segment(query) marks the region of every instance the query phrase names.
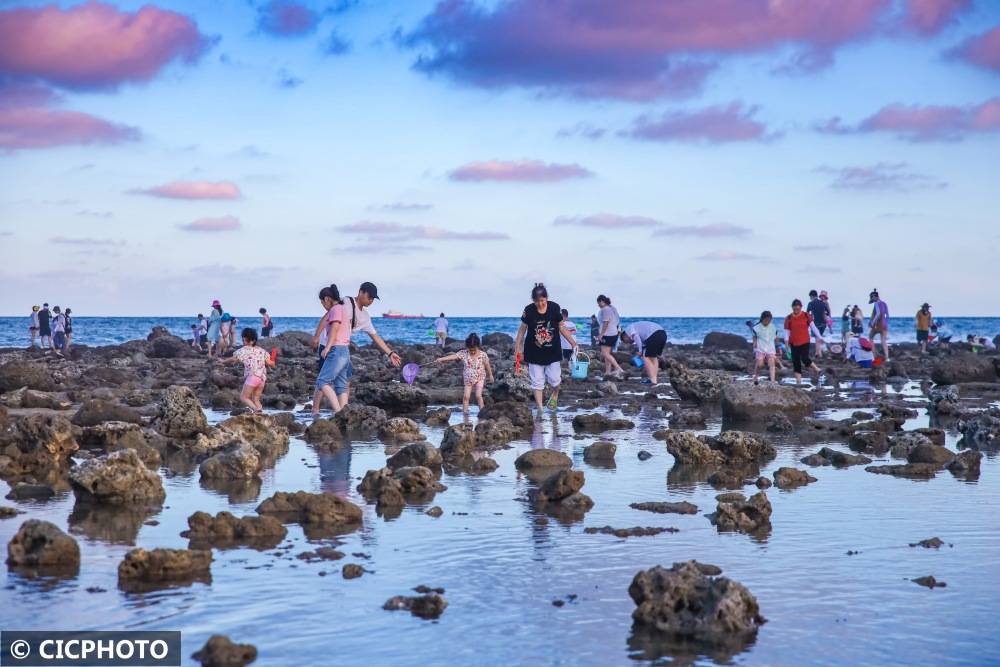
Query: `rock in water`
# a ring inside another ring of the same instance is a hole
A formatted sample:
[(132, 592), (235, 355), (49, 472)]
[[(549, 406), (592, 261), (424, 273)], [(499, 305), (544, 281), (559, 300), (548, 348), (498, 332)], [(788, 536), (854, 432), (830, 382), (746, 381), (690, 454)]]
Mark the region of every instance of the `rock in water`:
[(358, 506), (337, 496), (329, 494), (299, 491), (294, 493), (278, 492), (261, 503), (256, 510), (259, 514), (273, 514), (277, 518), (302, 524), (350, 527), (355, 527), (362, 522), (362, 511)]
[(186, 439), (208, 431), (208, 425), (206, 417), (199, 401), (194, 392), (187, 386), (174, 385), (167, 388), (164, 392), (160, 402), (158, 414), (156, 421), (156, 429), (163, 435), (171, 438)]
[(442, 463), (442, 456), (440, 451), (428, 442), (419, 442), (406, 445), (387, 460), (386, 466), (394, 470), (406, 467), (420, 466), (434, 470), (440, 470)]
[(119, 587), (126, 591), (141, 592), (180, 585), (189, 585), (195, 581), (209, 582), (211, 578), (210, 569), (212, 559), (212, 552), (207, 550), (193, 550), (160, 548), (149, 550), (137, 548), (128, 551), (118, 568)]
[(7, 546), (7, 564), (12, 568), (28, 568), (37, 569), (40, 573), (57, 572), (74, 573), (80, 569), (80, 551), (77, 542), (55, 525), (46, 521), (30, 519), (22, 524)]
[(383, 609), (392, 611), (399, 610), (408, 610), (413, 615), (427, 620), (439, 618), (449, 603), (442, 596), (434, 593), (417, 596), (395, 596), (384, 602)]
[(199, 467), (201, 477), (207, 479), (221, 479), (228, 480), (251, 479), (258, 477), (262, 465), (260, 457), (255, 449), (247, 443), (242, 443), (235, 447), (214, 455), (202, 462)]
[(255, 661), (257, 657), (257, 648), (251, 644), (235, 644), (225, 635), (212, 635), (202, 648), (190, 656), (195, 660), (201, 663), (202, 667), (243, 667)]
[(781, 489), (790, 489), (809, 484), (818, 480), (805, 471), (789, 467), (780, 467), (773, 474), (775, 486)]
[(694, 560), (683, 563), (674, 563), (670, 569), (659, 566), (637, 573), (628, 589), (629, 594), (637, 606), (632, 615), (634, 630), (661, 636), (667, 639), (693, 641), (706, 646), (729, 647), (752, 641), (761, 625), (766, 622), (753, 595), (740, 583), (718, 575), (722, 572), (715, 566), (701, 564)]
[(34, 475), (44, 476), (46, 472), (56, 471), (63, 472), (69, 465), (69, 458), (78, 448), (73, 427), (67, 419), (54, 415), (32, 414), (15, 419), (0, 434), (0, 444), (4, 456), (0, 457), (0, 474), (7, 476)]
[(659, 513), (694, 514), (698, 513), (698, 507), (690, 502), (684, 501), (679, 502), (645, 502), (631, 503), (630, 507), (634, 509)]
[(692, 370), (683, 365), (673, 361), (668, 366), (670, 383), (681, 399), (694, 401), (700, 404), (716, 403), (721, 397), (724, 387), (733, 383), (735, 379), (728, 373), (714, 370)]
[(84, 461), (70, 472), (70, 481), (79, 504), (95, 504), (157, 506), (161, 504), (165, 498), (165, 492), (159, 475), (146, 467), (134, 450), (120, 450), (101, 457)]
[(598, 441), (584, 448), (584, 461), (590, 463), (596, 463), (601, 464), (614, 463), (617, 447), (614, 443), (605, 441)]
[(814, 410), (813, 398), (810, 393), (790, 387), (774, 384), (753, 385), (749, 383), (728, 384), (722, 391), (722, 409), (723, 419), (733, 423), (764, 422), (778, 411), (791, 420), (812, 415)]
[(609, 418), (604, 415), (594, 413), (575, 416), (573, 420), (573, 426), (575, 430), (597, 433), (609, 430), (621, 430), (634, 428), (635, 424), (631, 420)]
[(528, 470), (536, 468), (549, 468), (564, 467), (568, 468), (572, 466), (572, 462), (566, 454), (555, 450), (547, 449), (531, 449), (521, 454), (515, 461), (515, 467), (519, 470)]
[(377, 435), (389, 419), (384, 411), (379, 407), (349, 403), (333, 416), (332, 420), (339, 428), (341, 432), (348, 436), (365, 437)]
[(362, 383), (352, 387), (352, 399), (369, 406), (374, 406), (391, 413), (413, 413), (422, 410), (429, 402), (428, 394), (424, 390), (414, 386), (398, 382), (388, 383)]
[(498, 378), (488, 390), (489, 396), (496, 402), (510, 401), (527, 402), (531, 400), (533, 395), (530, 383), (525, 376), (515, 376), (510, 374)]
[(261, 548), (270, 548), (277, 545), (287, 534), (287, 530), (281, 522), (272, 516), (247, 516), (238, 518), (228, 512), (224, 511), (213, 516), (205, 512), (196, 512), (188, 518), (189, 530), (182, 532), (181, 536), (189, 539), (192, 544), (201, 547), (216, 547), (223, 548), (245, 543)]
[(709, 520), (716, 526), (720, 532), (729, 531), (741, 532), (755, 535), (768, 533), (771, 529), (770, 518), (772, 511), (771, 505), (764, 492), (759, 492), (744, 500), (740, 494), (735, 494), (731, 497), (720, 498), (715, 513), (708, 515)]
[(381, 428), (379, 434), (382, 440), (392, 443), (413, 442), (419, 441), (424, 439), (418, 424), (414, 420), (403, 417), (390, 418)]

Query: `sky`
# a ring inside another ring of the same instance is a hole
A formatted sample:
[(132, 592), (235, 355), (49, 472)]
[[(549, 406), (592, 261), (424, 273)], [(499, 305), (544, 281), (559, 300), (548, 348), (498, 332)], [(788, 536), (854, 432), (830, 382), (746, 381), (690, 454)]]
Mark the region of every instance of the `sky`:
[(363, 280), (375, 282), (382, 298), (373, 311), (480, 316), (518, 314), (538, 281), (572, 313), (592, 312), (597, 293), (608, 294), (624, 316), (724, 316), (784, 309), (811, 289), (827, 289), (835, 310), (877, 288), (896, 313), (914, 310), (928, 300), (940, 315), (998, 315), (1000, 210), (1000, 3), (993, 0), (505, 0), (231, 0), (167, 2), (0, 2), (0, 315), (26, 315), (34, 303), (61, 303), (80, 315), (192, 315), (218, 298), (236, 315), (267, 307), (275, 316), (316, 314), (318, 289), (333, 282), (352, 295)]

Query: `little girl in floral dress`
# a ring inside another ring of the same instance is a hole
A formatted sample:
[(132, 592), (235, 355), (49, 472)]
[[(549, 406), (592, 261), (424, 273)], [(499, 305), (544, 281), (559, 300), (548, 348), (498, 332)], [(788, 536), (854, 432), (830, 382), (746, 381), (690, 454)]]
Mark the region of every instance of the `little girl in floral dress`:
[(433, 361), (432, 364), (454, 361), (463, 361), (464, 392), (463, 397), (463, 413), (468, 414), (469, 403), (472, 392), (474, 390), (478, 406), (482, 409), (484, 405), (482, 393), (486, 381), (493, 382), (494, 378), (488, 355), (480, 347), (481, 343), (479, 336), (475, 333), (470, 333), (465, 342), (466, 349), (453, 354), (444, 356)]

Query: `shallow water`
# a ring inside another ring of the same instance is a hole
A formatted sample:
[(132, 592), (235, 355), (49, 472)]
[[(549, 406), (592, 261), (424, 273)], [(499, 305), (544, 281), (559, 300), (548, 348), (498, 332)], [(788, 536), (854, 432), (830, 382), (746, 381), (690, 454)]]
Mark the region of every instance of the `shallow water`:
[[(335, 540), (308, 541), (298, 525), (288, 525), (290, 550), (216, 549), (212, 582), (141, 595), (119, 592), (115, 569), (128, 547), (129, 532), (73, 522), (83, 555), (79, 577), (67, 580), (31, 580), (9, 573), (0, 597), (0, 627), (26, 629), (121, 629), (182, 630), (186, 657), (215, 632), (257, 644), (263, 665), (342, 664), (444, 665), (459, 664), (611, 665), (649, 662), (629, 646), (632, 604), (626, 590), (637, 570), (692, 558), (716, 564), (755, 593), (767, 622), (753, 644), (731, 658), (732, 664), (769, 665), (1000, 665), (1000, 642), (995, 633), (1000, 584), (1000, 513), (1000, 462), (995, 455), (983, 460), (981, 480), (963, 483), (946, 472), (927, 482), (869, 474), (862, 469), (809, 468), (819, 482), (791, 491), (768, 490), (774, 509), (771, 536), (759, 541), (742, 534), (719, 534), (703, 515), (714, 510), (716, 491), (703, 482), (676, 482), (667, 475), (673, 459), (650, 434), (664, 422), (658, 411), (633, 416), (637, 429), (605, 434), (618, 443), (617, 468), (604, 469), (584, 464), (581, 450), (595, 438), (574, 439), (568, 411), (540, 423), (531, 439), (494, 454), (500, 469), (483, 477), (443, 475), (447, 489), (427, 505), (407, 507), (397, 519), (385, 521), (353, 490), (364, 472), (384, 465), (386, 446), (376, 441), (355, 442), (340, 454), (321, 454), (297, 438), (275, 468), (265, 473), (259, 493), (230, 503), (226, 494), (201, 488), (197, 474), (164, 476), (168, 499), (154, 526), (142, 525), (134, 542), (142, 547), (185, 547), (186, 518), (196, 510), (250, 514), (259, 501), (279, 490), (341, 492), (365, 508), (364, 528)], [(584, 490), (596, 503), (584, 520), (568, 526), (551, 519), (543, 526), (523, 498), (531, 484), (514, 469), (515, 456), (532, 446), (565, 450), (588, 478)], [(383, 601), (420, 584), (444, 587), (449, 606), (437, 622), (381, 610)], [(0, 523), (0, 539), (7, 542), (25, 518), (45, 518), (68, 530), (74, 496), (70, 492), (45, 503), (16, 503), (26, 514)], [(680, 533), (623, 539), (583, 533), (584, 526), (675, 526)], [(629, 509), (629, 502), (684, 499), (699, 505), (698, 515), (661, 515)], [(822, 442), (801, 443), (793, 437), (778, 442), (779, 456), (761, 471), (766, 475), (820, 448)], [(293, 556), (329, 542), (349, 556), (338, 562), (305, 563)], [(928, 590), (906, 579), (929, 574), (947, 582), (947, 588)], [(339, 568), (350, 561), (371, 570), (358, 580), (343, 580)], [(934, 535), (953, 545), (935, 551), (906, 545)], [(423, 513), (433, 503), (445, 509), (438, 520)], [(426, 428), (429, 441), (439, 444), (443, 428)], [(559, 609), (551, 603), (572, 593), (579, 597)], [(927, 416), (908, 421), (907, 429), (927, 425)], [(644, 463), (635, 456), (641, 448), (655, 455)], [(717, 419), (704, 432), (718, 432)]]

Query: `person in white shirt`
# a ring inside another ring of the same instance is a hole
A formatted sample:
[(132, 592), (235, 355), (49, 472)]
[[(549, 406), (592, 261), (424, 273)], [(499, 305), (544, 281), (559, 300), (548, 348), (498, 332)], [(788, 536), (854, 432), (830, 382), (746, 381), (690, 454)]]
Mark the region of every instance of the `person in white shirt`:
[(610, 298), (602, 294), (597, 297), (597, 304), (600, 309), (599, 319), (601, 323), (600, 340), (600, 350), (602, 359), (604, 363), (604, 375), (610, 377), (624, 377), (624, 372), (611, 352), (619, 340), (620, 322), (620, 317), (617, 310), (612, 306)]
[(871, 368), (874, 360), (873, 344), (869, 339), (852, 335), (849, 341), (845, 352), (847, 360), (853, 361), (863, 368)]
[(445, 346), (448, 334), (449, 323), (444, 314), (443, 311), (434, 322), (435, 335), (437, 344), (443, 347)]
[(578, 329), (574, 322), (569, 319), (569, 314), (567, 309), (561, 309), (563, 325), (560, 329), (561, 348), (563, 360), (570, 362), (574, 348), (572, 343), (566, 334), (570, 334), (575, 341), (577, 335)]
[(758, 373), (765, 361), (768, 365), (770, 382), (775, 382), (776, 376), (776, 350), (775, 346), (776, 328), (773, 322), (773, 317), (770, 311), (765, 310), (761, 314), (759, 322), (752, 326), (753, 340), (753, 347), (755, 355), (755, 362), (753, 374), (754, 385), (759, 385)]
[(656, 385), (658, 381), (659, 359), (663, 352), (667, 341), (667, 335), (663, 327), (653, 322), (641, 321), (630, 324), (622, 333), (621, 338), (622, 342), (631, 344), (638, 355), (644, 360), (642, 365), (647, 377), (642, 380), (642, 384)]

